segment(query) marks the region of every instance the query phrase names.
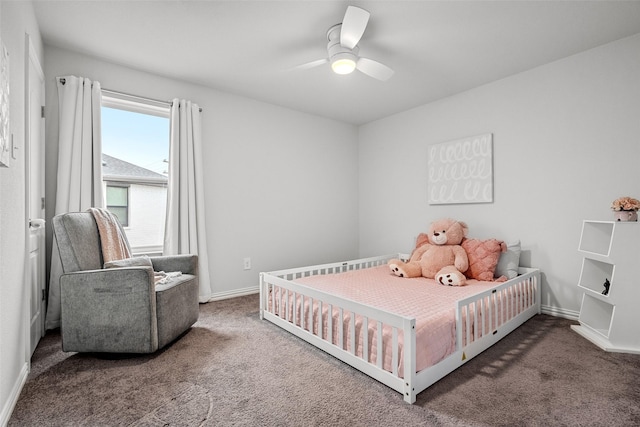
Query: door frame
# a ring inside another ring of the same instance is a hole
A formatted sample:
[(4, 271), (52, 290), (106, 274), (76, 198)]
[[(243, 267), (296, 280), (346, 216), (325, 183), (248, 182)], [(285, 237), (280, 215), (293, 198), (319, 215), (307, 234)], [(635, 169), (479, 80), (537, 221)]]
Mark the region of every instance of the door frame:
[[(31, 350), (31, 302), (32, 298), (31, 273), (31, 231), (30, 227), (31, 187), (31, 127), (32, 123), (31, 110), (31, 74), (32, 65), (41, 80), (42, 107), (44, 107), (46, 95), (45, 86), (45, 76), (41, 64), (30, 36), (27, 32), (25, 38), (25, 107), (24, 111), (25, 117), (24, 121), (25, 129), (24, 145), (25, 177), (25, 258), (24, 275), (25, 281), (24, 304), (25, 320), (24, 324), (25, 348), (25, 358), (30, 370)], [(40, 154), (44, 165), (45, 151), (44, 117), (42, 118), (39, 142), (41, 146)], [(46, 293), (46, 237), (45, 237), (41, 255), (45, 270), (42, 285)], [(44, 324), (46, 312), (46, 304), (41, 302), (41, 337), (44, 336), (45, 330)], [(41, 232), (46, 236), (45, 227)], [(40, 288), (38, 294), (44, 291)], [(40, 294), (35, 297), (41, 298)]]

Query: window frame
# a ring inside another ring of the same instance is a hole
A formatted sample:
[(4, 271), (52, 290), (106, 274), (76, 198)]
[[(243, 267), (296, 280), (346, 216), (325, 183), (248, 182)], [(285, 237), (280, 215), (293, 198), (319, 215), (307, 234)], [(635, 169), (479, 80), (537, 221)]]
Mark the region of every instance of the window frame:
[[(105, 201), (106, 209), (110, 211), (110, 207), (122, 208), (124, 207), (126, 211), (126, 221), (123, 222), (118, 216), (119, 221), (124, 228), (128, 227), (130, 222), (130, 208), (131, 202), (130, 198), (131, 194), (130, 189), (130, 185), (121, 183), (114, 181), (105, 181)], [(119, 205), (109, 205), (108, 200), (108, 192), (110, 187), (115, 188), (122, 188), (126, 189), (126, 205), (123, 206)]]
[[(101, 107), (104, 107), (160, 117), (170, 120), (171, 116), (171, 103), (168, 101), (160, 101), (113, 91), (104, 88), (101, 90), (102, 96)], [(102, 179), (105, 186), (105, 205), (106, 203), (106, 186), (112, 186), (129, 187), (127, 191), (127, 213), (128, 223), (131, 223), (131, 190), (130, 185), (115, 181), (109, 181)], [(139, 255), (143, 254), (152, 255), (162, 255), (162, 245), (158, 246), (148, 246), (132, 247), (134, 254)], [(167, 184), (162, 185), (166, 188)], [(169, 139), (170, 137), (170, 128), (169, 130)], [(123, 227), (128, 227), (123, 224)]]

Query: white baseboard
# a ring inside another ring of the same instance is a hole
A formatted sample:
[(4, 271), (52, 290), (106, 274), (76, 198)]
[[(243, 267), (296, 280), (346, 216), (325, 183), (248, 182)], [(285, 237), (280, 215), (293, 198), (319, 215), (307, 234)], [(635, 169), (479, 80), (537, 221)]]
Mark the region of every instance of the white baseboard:
[(26, 382), (29, 372), (29, 364), (27, 361), (23, 366), (7, 400), (2, 408), (2, 412), (0, 414), (0, 426), (7, 426), (9, 419), (18, 400), (21, 392)]
[(256, 287), (251, 287), (229, 291), (224, 292), (214, 293), (208, 300), (208, 302), (221, 300), (228, 299), (236, 297), (249, 295), (259, 293), (259, 286), (254, 286)]
[(572, 320), (578, 320), (579, 316), (579, 311), (563, 309), (561, 308), (550, 306), (542, 305), (541, 308), (542, 313), (545, 314), (557, 317), (560, 317)]

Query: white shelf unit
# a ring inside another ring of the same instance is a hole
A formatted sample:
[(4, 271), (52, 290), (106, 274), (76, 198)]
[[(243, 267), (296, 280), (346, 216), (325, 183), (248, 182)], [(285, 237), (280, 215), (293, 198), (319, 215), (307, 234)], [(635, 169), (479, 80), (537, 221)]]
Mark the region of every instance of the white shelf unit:
[[(608, 351), (640, 354), (640, 334), (635, 327), (640, 319), (640, 277), (637, 272), (640, 261), (640, 224), (636, 222), (595, 221), (584, 220), (578, 251), (584, 256), (578, 286), (583, 293), (581, 308), (579, 318), (580, 325), (573, 325), (572, 329), (604, 350)], [(607, 278), (610, 283), (608, 294), (603, 296), (604, 283)]]

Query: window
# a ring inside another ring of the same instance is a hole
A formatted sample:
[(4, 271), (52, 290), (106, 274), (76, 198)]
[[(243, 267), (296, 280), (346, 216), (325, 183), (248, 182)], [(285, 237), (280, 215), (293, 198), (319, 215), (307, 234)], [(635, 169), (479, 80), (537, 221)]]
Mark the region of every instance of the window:
[(103, 183), (107, 209), (117, 216), (124, 227), (134, 254), (158, 254), (162, 252), (167, 194), (169, 145), (169, 104), (151, 101), (147, 102), (139, 98), (110, 92), (103, 89), (102, 118), (102, 149)]
[(129, 207), (129, 186), (117, 186), (106, 184), (106, 208), (117, 217), (120, 222), (124, 227), (128, 227)]

